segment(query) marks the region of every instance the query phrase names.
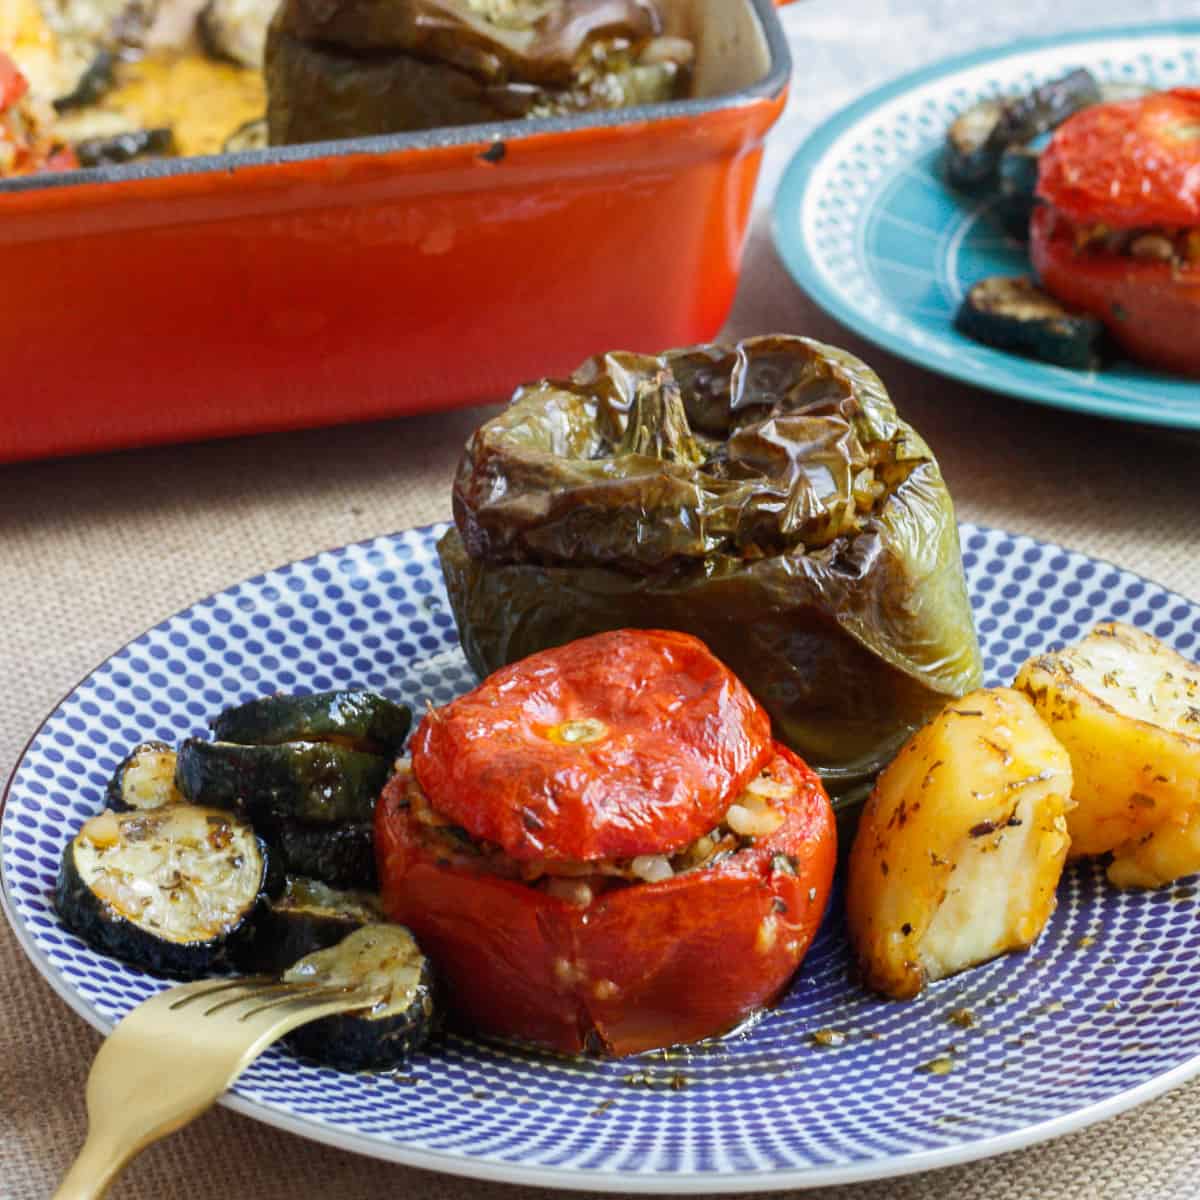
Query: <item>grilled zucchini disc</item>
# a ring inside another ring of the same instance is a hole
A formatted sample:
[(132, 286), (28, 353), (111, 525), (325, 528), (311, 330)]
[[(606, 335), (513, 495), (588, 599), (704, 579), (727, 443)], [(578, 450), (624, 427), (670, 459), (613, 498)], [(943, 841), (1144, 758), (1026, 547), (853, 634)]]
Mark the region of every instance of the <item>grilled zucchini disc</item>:
[(199, 977), (224, 961), (230, 942), (242, 933), (258, 906), (267, 878), (267, 851), (250, 827), (221, 811), (180, 804), (145, 812), (105, 812), (89, 820), (64, 851), (55, 893), (55, 906), (65, 924), (95, 948), (151, 970), (187, 978)]
[(261, 831), (288, 873), (321, 881), (334, 887), (376, 891), (378, 886), (373, 829), (371, 823), (349, 823), (338, 825), (309, 825), (286, 822), (264, 826)]
[(255, 745), (266, 745), (290, 742), (331, 742), (362, 752), (395, 755), (402, 747), (411, 723), (411, 710), (374, 693), (359, 691), (331, 691), (304, 696), (274, 695), (253, 700), (225, 711), (212, 723), (215, 741)]
[(336, 945), (305, 956), (281, 976), (285, 982), (311, 982), (330, 987), (367, 988), (382, 997), (370, 1010), (322, 1018), (291, 1031), (284, 1039), (295, 1051), (314, 1060), (342, 1070), (385, 1070), (396, 1066), (425, 1043), (437, 1022), (432, 968), (406, 927), (390, 924), (368, 924)]
[(323, 742), (292, 742), (280, 745), (248, 745), (187, 739), (182, 744), (177, 755), (176, 786), (188, 800), (224, 808), (243, 809), (251, 821), (298, 821), (313, 824), (370, 823), (376, 799), (390, 774), (391, 759)]
[(117, 767), (106, 789), (105, 800), (108, 807), (119, 812), (135, 810), (142, 811), (157, 809), (167, 804), (180, 803), (183, 798), (175, 787), (176, 753), (166, 742), (148, 741), (137, 745)]
[(247, 934), (234, 949), (235, 962), (240, 969), (249, 973), (277, 974), (312, 952), (332, 946), (364, 925), (384, 920), (378, 898), (369, 893), (338, 891), (316, 880), (289, 875), (279, 898), (264, 899)]

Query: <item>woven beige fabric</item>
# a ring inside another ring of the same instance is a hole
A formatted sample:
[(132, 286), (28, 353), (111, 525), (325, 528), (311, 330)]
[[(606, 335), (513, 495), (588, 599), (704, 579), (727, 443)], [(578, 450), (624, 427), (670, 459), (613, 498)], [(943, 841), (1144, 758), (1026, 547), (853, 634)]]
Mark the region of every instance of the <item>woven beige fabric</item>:
[[(449, 516), (448, 484), (461, 444), (484, 409), (388, 423), (0, 468), (0, 773), (6, 774), (39, 721), (83, 674), (126, 640), (191, 601), (264, 568), (341, 543)], [(848, 336), (797, 292), (777, 262), (761, 215), (750, 244), (740, 298), (727, 332), (734, 337), (769, 331), (802, 332), (846, 345), (877, 365), (899, 406), (938, 452), (962, 518), (1054, 540), (1145, 574), (1193, 599), (1200, 599), (1200, 525), (1197, 521), (1200, 438), (1087, 418), (975, 391), (912, 368)], [(813, 1196), (859, 1196), (866, 1200), (1194, 1200), (1200, 1193), (1200, 1081), (1076, 1135), (988, 1162)], [(113, 1189), (118, 1200), (359, 1199), (397, 1195), (410, 1200), (485, 1200), (541, 1193), (427, 1174), (337, 1152), (219, 1109), (139, 1158)], [(1108, 0), (1054, 0), (987, 6), (871, 0), (815, 0), (788, 14), (796, 53), (812, 89), (796, 99), (768, 160), (768, 182), (814, 118), (900, 67), (1020, 31), (1030, 33), (1106, 10), (1111, 19), (1128, 19), (1125, 4)], [(27, 1200), (48, 1196), (84, 1134), (82, 1086), (99, 1039), (41, 981), (6, 928), (0, 930), (0, 1199)], [(1192, 0), (1153, 0), (1138, 11), (1184, 15)], [(880, 20), (892, 9), (905, 34), (890, 40)]]

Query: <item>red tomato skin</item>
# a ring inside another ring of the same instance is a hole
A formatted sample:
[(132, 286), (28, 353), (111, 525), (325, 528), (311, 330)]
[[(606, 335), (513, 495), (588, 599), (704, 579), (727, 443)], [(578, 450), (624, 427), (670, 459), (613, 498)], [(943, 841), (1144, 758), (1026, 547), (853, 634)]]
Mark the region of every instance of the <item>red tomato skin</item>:
[(1186, 227), (1200, 223), (1200, 88), (1177, 88), (1135, 100), (1091, 106), (1078, 112), (1060, 126), (1039, 161), (1038, 196), (1078, 224), (1103, 223), (1116, 230), (1143, 226)]
[(1200, 266), (1174, 270), (1170, 264), (1138, 260), (1128, 256), (1094, 251), (1077, 252), (1071, 227), (1057, 218), (1053, 210), (1043, 206), (1035, 210), (1030, 233), (1030, 256), (1036, 272), (1046, 290), (1068, 306), (1090, 313), (1104, 322), (1114, 340), (1135, 360), (1178, 373), (1200, 377)]
[[(771, 756), (770, 718), (741, 682), (693, 636), (671, 631), (618, 629), (537, 653), (492, 674), (477, 688), (424, 718), (413, 738), (413, 769), (439, 811), (477, 838), (499, 845), (514, 860), (555, 859), (583, 862), (605, 858), (628, 858), (686, 845), (716, 825), (730, 795), (739, 792)], [(595, 744), (557, 744), (549, 734), (565, 722), (597, 718), (608, 732)]]
[[(779, 998), (810, 945), (827, 904), (836, 858), (836, 835), (832, 809), (818, 777), (788, 750), (777, 745), (773, 773), (789, 772), (798, 785), (783, 825), (773, 834), (721, 864), (653, 884), (638, 884), (604, 893), (587, 908), (578, 908), (532, 887), (438, 862), (415, 837), (402, 779), (390, 782), (376, 810), (376, 836), (385, 911), (411, 929), (447, 984), (448, 1008), (458, 1024), (483, 1033), (534, 1042), (569, 1054), (592, 1048), (619, 1056), (723, 1033)], [(790, 856), (794, 872), (775, 868), (777, 855)]]
[(27, 81), (11, 58), (0, 51), (0, 113), (11, 107), (24, 96), (28, 89)]

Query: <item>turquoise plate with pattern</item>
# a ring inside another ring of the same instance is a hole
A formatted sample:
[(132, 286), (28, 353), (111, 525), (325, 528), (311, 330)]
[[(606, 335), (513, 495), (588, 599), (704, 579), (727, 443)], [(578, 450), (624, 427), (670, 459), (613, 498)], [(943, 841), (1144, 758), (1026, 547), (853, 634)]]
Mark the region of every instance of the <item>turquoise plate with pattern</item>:
[(953, 378), (1020, 398), (1107, 417), (1188, 429), (1200, 429), (1200, 383), (1120, 361), (1097, 372), (1073, 370), (1036, 362), (973, 342), (953, 329), (953, 316), (968, 287), (985, 276), (1031, 274), (1025, 248), (997, 231), (988, 218), (989, 201), (960, 197), (941, 181), (942, 142), (951, 120), (979, 99), (1024, 90), (1078, 67), (1087, 67), (1103, 81), (1138, 82), (1160, 87), (1200, 84), (1200, 22), (1117, 29), (1026, 41), (949, 60), (903, 77), (872, 92), (826, 121), (805, 141), (786, 171), (774, 206), (774, 234), (781, 257), (797, 283), (826, 311), (861, 336), (900, 356)]

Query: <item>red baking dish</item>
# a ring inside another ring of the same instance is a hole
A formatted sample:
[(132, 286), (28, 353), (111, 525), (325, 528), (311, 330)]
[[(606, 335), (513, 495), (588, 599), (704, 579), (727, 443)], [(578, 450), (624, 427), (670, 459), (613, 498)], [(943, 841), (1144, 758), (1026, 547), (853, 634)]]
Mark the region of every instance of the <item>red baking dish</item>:
[(697, 98), (619, 112), (476, 126), (0, 182), (0, 317), (5, 365), (0, 391), (0, 461), (386, 417), (504, 398), (522, 380), (571, 370), (592, 353), (612, 348), (649, 351), (707, 340), (720, 328), (732, 302), (764, 137), (783, 107), (790, 70), (789, 50), (771, 0), (676, 0), (672, 18), (686, 22), (697, 42)]

